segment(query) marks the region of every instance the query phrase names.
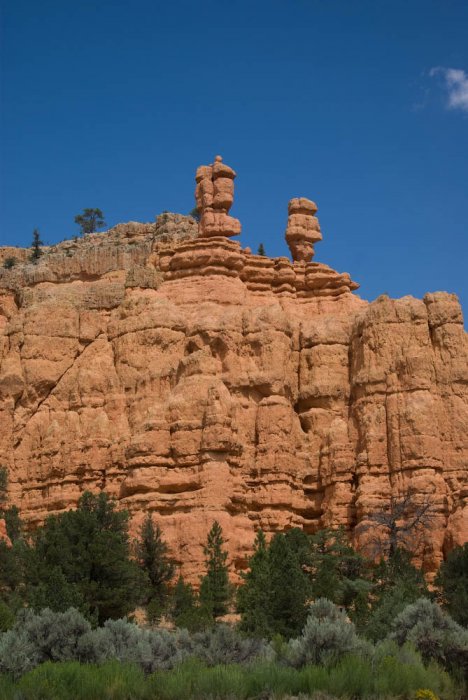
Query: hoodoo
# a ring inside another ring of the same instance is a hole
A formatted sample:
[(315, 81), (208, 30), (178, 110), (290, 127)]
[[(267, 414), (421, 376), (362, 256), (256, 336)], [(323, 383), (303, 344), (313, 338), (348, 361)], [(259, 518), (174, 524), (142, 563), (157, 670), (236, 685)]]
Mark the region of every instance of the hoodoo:
[(234, 171), (219, 158), (196, 171), (196, 202), (199, 219), (164, 213), (152, 224), (129, 223), (47, 248), (36, 264), (29, 264), (27, 251), (0, 248), (0, 262), (13, 255), (19, 260), (13, 268), (0, 270), (0, 463), (9, 469), (9, 496), (31, 528), (52, 513), (74, 506), (83, 490), (106, 490), (131, 511), (135, 529), (148, 511), (154, 513), (185, 575), (195, 580), (203, 562), (202, 544), (215, 518), (221, 523), (234, 567), (243, 568), (259, 526), (268, 533), (296, 526), (312, 532), (320, 527), (344, 525), (352, 534), (393, 497), (412, 491), (414, 498), (432, 504), (432, 528), (422, 533), (418, 554), (428, 572), (434, 572), (448, 549), (467, 540), (468, 392), (467, 340), (457, 296), (442, 292), (393, 300), (384, 295), (370, 304), (353, 293), (359, 286), (347, 275), (314, 260), (314, 246), (322, 237), (313, 201), (300, 197), (290, 200), (286, 236), (293, 260), (256, 255), (231, 238), (240, 234), (241, 222), (229, 215), (234, 193)]

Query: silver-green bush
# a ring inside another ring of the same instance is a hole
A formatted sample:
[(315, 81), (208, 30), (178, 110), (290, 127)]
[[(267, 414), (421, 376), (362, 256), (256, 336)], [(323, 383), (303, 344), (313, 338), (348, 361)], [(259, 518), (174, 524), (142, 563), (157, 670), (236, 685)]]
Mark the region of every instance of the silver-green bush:
[(357, 636), (354, 625), (336, 605), (326, 599), (321, 598), (311, 605), (306, 623), (300, 637), (290, 640), (286, 648), (286, 662), (296, 667), (300, 667), (309, 664), (325, 664), (334, 662), (346, 654), (358, 651), (362, 643)]
[(75, 609), (71, 608), (64, 612), (54, 612), (47, 608), (36, 614), (28, 609), (20, 611), (14, 626), (0, 637), (0, 671), (18, 677), (45, 661), (60, 661), (73, 660), (77, 658), (77, 649), (80, 638), (91, 630), (89, 622)]
[(434, 660), (451, 669), (458, 669), (466, 673), (468, 672), (468, 631), (457, 623), (436, 604), (426, 598), (422, 598), (407, 606), (394, 620), (389, 638), (395, 640), (400, 646), (409, 641), (419, 651), (425, 661)]
[(148, 630), (122, 619), (123, 620), (108, 620), (103, 627), (91, 631), (84, 635), (78, 644), (78, 657), (81, 661), (91, 663), (100, 663), (112, 659), (137, 664), (147, 673), (171, 668), (188, 656), (189, 642), (187, 633), (171, 632), (164, 630)]
[(190, 650), (191, 654), (199, 659), (209, 666), (213, 666), (219, 664), (246, 663), (266, 656), (268, 647), (262, 640), (243, 637), (237, 631), (226, 625), (217, 625), (212, 628), (203, 632), (196, 633), (192, 636)]

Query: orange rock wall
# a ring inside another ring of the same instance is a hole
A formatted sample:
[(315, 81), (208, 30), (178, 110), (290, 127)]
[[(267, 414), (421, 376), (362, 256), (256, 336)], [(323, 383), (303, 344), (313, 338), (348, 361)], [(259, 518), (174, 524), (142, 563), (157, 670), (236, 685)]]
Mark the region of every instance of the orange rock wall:
[(370, 304), (351, 292), (357, 285), (325, 265), (254, 256), (229, 239), (198, 239), (195, 220), (168, 214), (156, 225), (130, 223), (76, 242), (69, 241), (50, 248), (37, 265), (23, 264), (0, 272), (0, 463), (8, 467), (11, 499), (32, 527), (52, 513), (74, 506), (84, 489), (105, 489), (131, 511), (135, 529), (148, 510), (155, 514), (184, 574), (195, 580), (202, 568), (202, 544), (214, 518), (223, 525), (233, 566), (242, 569), (259, 526), (269, 533), (298, 525), (310, 533), (323, 525), (354, 527), (392, 494), (403, 493), (409, 485), (430, 499), (437, 514), (422, 554), (428, 572), (434, 572), (446, 549), (467, 540), (468, 390), (467, 340), (456, 296), (444, 293), (429, 294), (422, 300), (380, 298)]

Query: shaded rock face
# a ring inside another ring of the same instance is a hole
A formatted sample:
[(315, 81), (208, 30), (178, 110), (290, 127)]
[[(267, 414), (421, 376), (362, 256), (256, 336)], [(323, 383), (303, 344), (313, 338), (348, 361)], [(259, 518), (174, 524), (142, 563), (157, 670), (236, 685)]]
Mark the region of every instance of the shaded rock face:
[(250, 554), (255, 530), (261, 527), (268, 533), (297, 526), (311, 532), (323, 526), (345, 525), (352, 532), (369, 514), (409, 488), (432, 503), (435, 515), (430, 532), (424, 534), (419, 553), (428, 572), (435, 571), (445, 551), (467, 539), (467, 485), (468, 383), (467, 339), (457, 298), (447, 293), (428, 294), (424, 299), (382, 297), (369, 304), (351, 292), (358, 285), (323, 264), (255, 256), (227, 237), (200, 237), (194, 219), (166, 213), (156, 224), (122, 224), (109, 231), (49, 248), (37, 265), (21, 264), (0, 272), (0, 464), (8, 467), (10, 496), (32, 528), (50, 514), (74, 506), (84, 490), (106, 490), (131, 511), (134, 532), (148, 511), (154, 513), (185, 576), (195, 581), (203, 567), (202, 544), (214, 519), (222, 524), (234, 570), (241, 570)]

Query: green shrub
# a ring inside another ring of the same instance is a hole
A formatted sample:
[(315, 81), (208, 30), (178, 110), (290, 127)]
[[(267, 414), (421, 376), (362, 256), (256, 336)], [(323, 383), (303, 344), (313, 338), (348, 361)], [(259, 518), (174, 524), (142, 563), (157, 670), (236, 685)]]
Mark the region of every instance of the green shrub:
[(356, 634), (354, 624), (348, 621), (344, 613), (340, 611), (338, 607), (326, 599), (320, 598), (310, 608), (308, 617), (301, 636), (289, 642), (287, 649), (287, 661), (296, 667), (301, 667), (307, 664), (322, 664), (334, 661), (346, 654), (358, 649), (359, 645), (359, 640)]
[(325, 700), (330, 697), (353, 698), (365, 698), (382, 700), (386, 698), (413, 698), (419, 688), (429, 689), (443, 700), (453, 700), (460, 697), (448, 675), (436, 666), (426, 669), (419, 658), (417, 666), (403, 664), (393, 657), (384, 658), (378, 664), (355, 656), (345, 656), (337, 665), (330, 668), (310, 665), (298, 670), (277, 664), (263, 663), (245, 666), (236, 665), (205, 667), (199, 661), (191, 659), (173, 670), (155, 673), (149, 680), (150, 689), (154, 694), (149, 696), (163, 700), (231, 698), (237, 700), (252, 698), (284, 698), (288, 696), (313, 698)]
[(12, 628), (14, 624), (15, 620), (15, 616), (13, 612), (9, 606), (2, 600), (0, 600), (0, 632), (4, 632)]
[(186, 630), (190, 632), (200, 632), (213, 627), (214, 623), (213, 618), (209, 611), (205, 607), (195, 606), (194, 607), (179, 614), (174, 620), (174, 621), (178, 628)]
[(17, 259), (14, 255), (10, 257), (6, 257), (4, 261), (3, 266), (5, 269), (10, 269), (14, 267), (17, 263)]
[(436, 604), (424, 598), (422, 598), (412, 604), (407, 606), (394, 622), (392, 626), (391, 638), (401, 645), (408, 641), (414, 645), (426, 662), (433, 660), (443, 665), (449, 669), (458, 669), (465, 673), (468, 673), (468, 631), (460, 626), (451, 618)]
[(18, 694), (12, 696), (12, 700), (83, 700), (136, 700), (148, 698), (146, 681), (143, 672), (135, 666), (113, 661), (98, 667), (71, 662), (55, 664), (49, 662), (42, 665), (24, 676), (17, 685)]
[(47, 608), (36, 615), (30, 609), (24, 609), (18, 614), (16, 622), (13, 628), (3, 634), (0, 639), (0, 671), (8, 673), (17, 678), (47, 660), (54, 661), (72, 660), (77, 658), (77, 648), (80, 638), (90, 630), (90, 625), (78, 611), (70, 609), (63, 613), (56, 613)]
[(255, 698), (286, 698), (292, 696), (309, 700), (332, 700), (336, 698), (353, 698), (414, 700), (418, 691), (431, 692), (441, 700), (458, 700), (462, 697), (447, 674), (435, 665), (425, 668), (417, 654), (415, 663), (406, 664), (399, 661), (397, 656), (390, 654), (373, 661), (353, 656), (344, 657), (335, 667), (307, 666), (300, 669), (264, 662), (251, 665), (221, 665), (207, 667), (197, 660), (189, 659), (171, 670), (161, 671), (145, 677), (143, 671), (136, 666), (112, 661), (99, 666), (74, 662), (51, 663), (47, 662), (25, 675), (14, 686), (8, 678), (0, 677), (0, 697), (4, 700), (114, 700), (228, 700), (244, 700)]

